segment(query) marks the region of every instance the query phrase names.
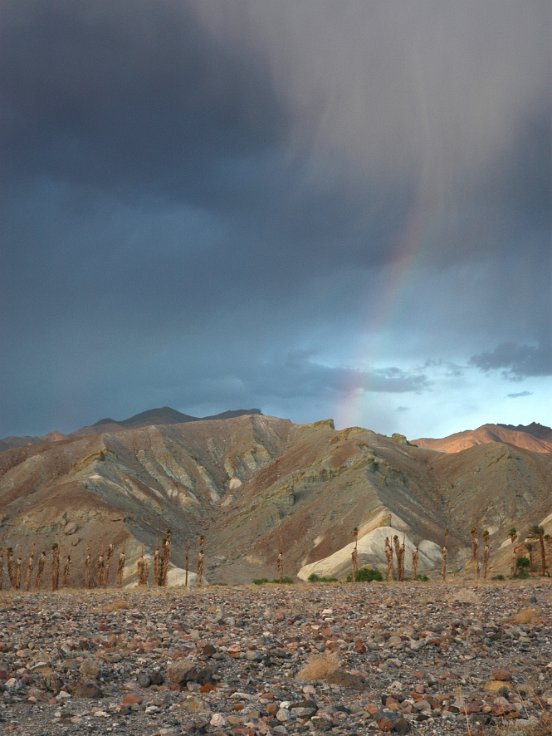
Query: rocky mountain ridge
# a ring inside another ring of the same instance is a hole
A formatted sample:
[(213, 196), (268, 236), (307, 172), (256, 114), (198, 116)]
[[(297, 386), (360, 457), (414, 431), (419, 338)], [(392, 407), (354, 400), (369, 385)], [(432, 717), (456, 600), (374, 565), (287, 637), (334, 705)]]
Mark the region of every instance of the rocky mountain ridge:
[(417, 544), (428, 553), (421, 571), (437, 572), (439, 565), (435, 552), (442, 545), (444, 529), (448, 527), (451, 570), (464, 570), (469, 558), (470, 528), (490, 530), (494, 572), (507, 569), (510, 558), (508, 529), (515, 525), (522, 535), (537, 522), (552, 531), (552, 454), (497, 441), (475, 444), (455, 453), (427, 449), (357, 427), (336, 431), (331, 419), (303, 425), (253, 412), (230, 418), (151, 424), (146, 412), (145, 426), (116, 428), (81, 434), (38, 445), (25, 445), (0, 452), (0, 546), (12, 546), (24, 558), (34, 542), (47, 550), (54, 542), (80, 560), (88, 548), (93, 555), (111, 543), (125, 550), (131, 571), (142, 549), (151, 555), (167, 527), (173, 531), (172, 562), (182, 569), (187, 543), (193, 547), (198, 534), (206, 535), (206, 571), (209, 581), (247, 582), (256, 577), (274, 577), (276, 554), (283, 549), (287, 574), (296, 575), (309, 565), (334, 557), (336, 569), (346, 566), (353, 527), (359, 527), (360, 564), (385, 565), (384, 550), (378, 535), (398, 533), (408, 545)]

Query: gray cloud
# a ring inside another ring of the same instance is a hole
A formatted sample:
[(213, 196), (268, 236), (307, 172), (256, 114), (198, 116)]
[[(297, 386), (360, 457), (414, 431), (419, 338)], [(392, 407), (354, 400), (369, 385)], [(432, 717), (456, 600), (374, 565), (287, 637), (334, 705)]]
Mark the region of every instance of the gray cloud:
[(496, 370), (501, 370), (505, 376), (514, 380), (519, 380), (525, 377), (534, 376), (545, 376), (552, 375), (552, 343), (544, 343), (536, 345), (517, 344), (513, 342), (505, 342), (496, 346), (493, 351), (481, 353), (472, 357), (469, 362), (486, 372)]
[(431, 376), (436, 364), (450, 382), (459, 381), (470, 364), (485, 372), (504, 371), (511, 377), (549, 374), (549, 356), (542, 337), (550, 331), (550, 184), (549, 3), (545, 0), (442, 3), (422, 0), (414, 6), (350, 1), (343, 7), (329, 1), (137, 0), (130, 6), (99, 0), (87, 3), (5, 0), (0, 17), (0, 101), (3, 111), (0, 127), (2, 247), (0, 340), (9, 359), (0, 365), (2, 433), (81, 424), (103, 415), (125, 415), (161, 402), (199, 413), (244, 403), (303, 417), (330, 413), (346, 390), (387, 396), (436, 390)]
[(527, 391), (520, 391), (522, 392), (518, 392), (507, 394), (507, 398), (512, 398), (514, 399), (526, 397), (533, 395), (533, 392)]

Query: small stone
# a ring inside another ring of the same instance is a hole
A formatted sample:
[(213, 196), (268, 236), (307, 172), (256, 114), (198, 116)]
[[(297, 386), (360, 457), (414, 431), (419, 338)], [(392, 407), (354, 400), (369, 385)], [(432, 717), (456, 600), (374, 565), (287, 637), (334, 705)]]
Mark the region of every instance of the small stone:
[(509, 681), (513, 680), (513, 676), (511, 672), (504, 668), (497, 668), (492, 671), (492, 679), (499, 681)]
[(217, 727), (221, 727), (225, 725), (226, 721), (224, 717), (219, 713), (214, 713), (210, 720), (210, 725)]
[(122, 696), (121, 702), (126, 705), (140, 705), (143, 701), (143, 697), (137, 693), (127, 693)]
[(103, 697), (103, 693), (99, 686), (96, 683), (79, 681), (73, 688), (72, 696), (78, 698), (89, 698), (94, 699)]

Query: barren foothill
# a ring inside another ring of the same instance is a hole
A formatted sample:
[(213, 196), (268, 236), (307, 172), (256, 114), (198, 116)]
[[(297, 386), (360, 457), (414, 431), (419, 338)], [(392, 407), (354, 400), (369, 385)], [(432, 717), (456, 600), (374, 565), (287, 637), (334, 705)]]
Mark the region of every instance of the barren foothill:
[(51, 736), (61, 734), (124, 734), (146, 736), (178, 736), (182, 734), (337, 734), (406, 733), (430, 735), (494, 733), (545, 734), (552, 710), (552, 583), (547, 579), (484, 584), (440, 583), (305, 584), (250, 586), (214, 586), (202, 589), (60, 591), (55, 593), (0, 592), (0, 733), (23, 736)]

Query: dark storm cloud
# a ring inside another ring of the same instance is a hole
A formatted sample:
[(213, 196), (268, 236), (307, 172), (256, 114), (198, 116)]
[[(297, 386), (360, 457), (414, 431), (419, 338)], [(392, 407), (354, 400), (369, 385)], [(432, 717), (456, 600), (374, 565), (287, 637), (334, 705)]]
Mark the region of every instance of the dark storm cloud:
[(501, 370), (504, 375), (514, 380), (519, 380), (532, 376), (547, 376), (552, 375), (552, 342), (544, 342), (538, 345), (517, 344), (513, 342), (505, 342), (496, 346), (492, 351), (479, 354), (472, 357), (470, 362), (485, 372), (496, 370)]
[[(545, 353), (504, 355), (484, 347), (511, 340), (515, 346), (536, 346), (550, 323), (550, 186), (549, 3), (532, 0), (523, 4), (506, 0), (400, 3), (255, 0), (135, 0), (131, 3), (5, 0), (0, 15), (0, 127), (2, 250), (0, 339), (10, 359), (0, 364), (2, 433), (81, 424), (105, 414), (125, 415), (154, 404), (177, 404), (182, 410), (231, 408), (235, 404), (300, 406), (304, 417), (316, 396), (339, 402), (347, 390), (385, 394), (433, 391), (431, 372), (441, 364), (450, 378), (461, 378), (468, 362), (484, 371), (503, 370), (511, 376), (542, 375)], [(362, 343), (381, 329), (390, 348), (367, 366)]]

